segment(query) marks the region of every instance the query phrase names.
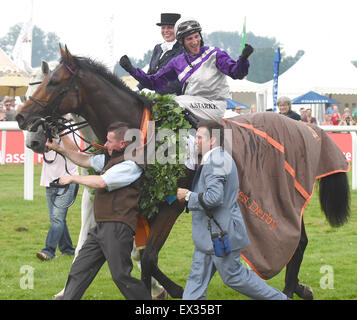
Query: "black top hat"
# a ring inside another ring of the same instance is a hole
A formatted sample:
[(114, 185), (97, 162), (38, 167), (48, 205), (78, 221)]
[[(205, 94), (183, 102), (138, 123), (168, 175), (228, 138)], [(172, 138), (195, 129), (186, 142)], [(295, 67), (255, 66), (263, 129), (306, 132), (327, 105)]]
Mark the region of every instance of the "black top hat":
[(156, 24), (159, 26), (166, 25), (175, 25), (176, 21), (182, 16), (180, 14), (172, 13), (162, 13), (161, 16), (161, 22)]

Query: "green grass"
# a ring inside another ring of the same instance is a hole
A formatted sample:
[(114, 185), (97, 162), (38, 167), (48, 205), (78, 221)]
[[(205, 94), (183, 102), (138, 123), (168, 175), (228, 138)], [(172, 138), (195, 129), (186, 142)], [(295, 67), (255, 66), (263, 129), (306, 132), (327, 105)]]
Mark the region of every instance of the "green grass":
[[(36, 253), (43, 248), (49, 225), (49, 221), (44, 187), (39, 186), (41, 166), (35, 165), (35, 178), (34, 201), (23, 201), (23, 165), (2, 165), (0, 169), (0, 300), (15, 299), (51, 299), (53, 295), (62, 289), (66, 280), (72, 261), (72, 257), (66, 256), (60, 256), (50, 261), (43, 262), (36, 258)], [(313, 288), (316, 299), (357, 299), (357, 275), (356, 271), (357, 261), (357, 191), (353, 191), (351, 199), (351, 217), (350, 222), (341, 228), (335, 229), (329, 226), (320, 210), (316, 194), (312, 199), (305, 212), (304, 217), (309, 243), (305, 253), (299, 276), (300, 282), (308, 284)], [(183, 287), (190, 269), (193, 250), (193, 245), (191, 237), (191, 215), (183, 213), (179, 218), (161, 252), (159, 258), (159, 266), (166, 274)], [(124, 299), (111, 278), (107, 265), (105, 264), (85, 294), (83, 299)], [(212, 280), (208, 289), (208, 299), (233, 299), (242, 300), (247, 298), (224, 285), (217, 273)], [(67, 221), (73, 243), (77, 241), (80, 229), (80, 201), (82, 190), (81, 187), (76, 201), (69, 211)], [(333, 275), (333, 289), (323, 288), (319, 285), (326, 273), (320, 273), (321, 268), (326, 265), (332, 267)], [(282, 290), (284, 285), (285, 270), (267, 282), (271, 285)], [(22, 288), (24, 276), (28, 275), (28, 270), (34, 270), (34, 289)], [(133, 276), (140, 277), (137, 267), (134, 262)], [(20, 227), (25, 227), (29, 231), (15, 231)], [(24, 273), (19, 272), (28, 266)]]

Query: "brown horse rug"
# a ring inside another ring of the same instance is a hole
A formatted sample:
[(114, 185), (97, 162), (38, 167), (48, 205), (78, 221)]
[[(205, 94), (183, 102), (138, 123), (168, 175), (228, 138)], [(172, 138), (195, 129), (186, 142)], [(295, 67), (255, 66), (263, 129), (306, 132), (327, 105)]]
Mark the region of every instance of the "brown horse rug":
[(253, 269), (264, 279), (268, 279), (279, 273), (289, 261), (298, 246), (301, 230), (301, 221), (303, 212), (313, 193), (315, 180), (337, 172), (348, 172), (349, 164), (340, 150), (324, 131), (316, 126), (293, 120), (285, 116), (267, 112), (239, 116), (225, 120), (225, 127), (232, 130), (232, 143), (227, 138), (224, 147), (230, 151), (238, 167), (240, 185), (238, 197), (239, 203), (246, 225), (251, 244), (242, 250), (242, 256)]

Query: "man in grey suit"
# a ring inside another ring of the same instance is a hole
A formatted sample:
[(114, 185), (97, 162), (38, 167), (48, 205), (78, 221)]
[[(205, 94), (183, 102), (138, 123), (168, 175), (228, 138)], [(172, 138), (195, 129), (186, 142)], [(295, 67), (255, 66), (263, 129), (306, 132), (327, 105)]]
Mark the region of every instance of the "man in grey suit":
[[(222, 147), (220, 141), (224, 141), (224, 130), (222, 126), (216, 123), (208, 123), (198, 128), (196, 136), (196, 141), (198, 154), (202, 156), (201, 164), (197, 171), (192, 184), (192, 191), (180, 187), (177, 192), (178, 201), (187, 201), (188, 209), (192, 211), (192, 235), (195, 247), (192, 264), (183, 295), (183, 299), (205, 299), (208, 285), (217, 269), (224, 283), (233, 289), (253, 299), (287, 299), (286, 295), (274, 288), (269, 286), (254, 272), (245, 268), (240, 261), (240, 252), (242, 247), (249, 245), (249, 241), (244, 222), (237, 200), (239, 182), (237, 168), (233, 159)], [(225, 243), (219, 239), (225, 236)], [(213, 246), (213, 237), (217, 246)]]

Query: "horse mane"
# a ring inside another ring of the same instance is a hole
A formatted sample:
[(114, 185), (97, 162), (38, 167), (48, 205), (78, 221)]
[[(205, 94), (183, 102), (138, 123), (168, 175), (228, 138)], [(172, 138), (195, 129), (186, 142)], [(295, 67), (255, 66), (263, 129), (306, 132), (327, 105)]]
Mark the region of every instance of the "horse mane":
[[(117, 75), (112, 72), (102, 63), (95, 60), (91, 58), (85, 57), (73, 56), (74, 62), (80, 69), (84, 70), (89, 71), (98, 75), (108, 81), (116, 87), (128, 93), (133, 96), (138, 100), (140, 104), (147, 107), (151, 110), (153, 104), (151, 100), (142, 95), (135, 92), (128, 87)], [(61, 58), (60, 63), (64, 62), (63, 58)]]

